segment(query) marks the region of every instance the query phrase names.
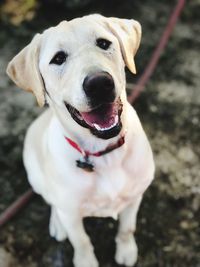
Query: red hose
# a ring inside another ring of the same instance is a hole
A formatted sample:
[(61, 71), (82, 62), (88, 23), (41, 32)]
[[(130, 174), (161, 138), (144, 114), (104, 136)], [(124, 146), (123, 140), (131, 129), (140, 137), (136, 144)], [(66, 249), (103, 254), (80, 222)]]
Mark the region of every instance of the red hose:
[(33, 196), (34, 194), (32, 190), (30, 189), (27, 191), (22, 195), (7, 208), (0, 216), (0, 227), (2, 226), (8, 221), (20, 210), (28, 203)]

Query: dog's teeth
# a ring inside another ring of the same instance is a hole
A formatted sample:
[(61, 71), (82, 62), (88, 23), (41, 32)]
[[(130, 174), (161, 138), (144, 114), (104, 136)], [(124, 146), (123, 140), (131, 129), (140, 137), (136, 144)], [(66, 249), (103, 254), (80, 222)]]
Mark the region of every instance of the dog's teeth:
[(118, 117), (116, 114), (115, 119), (114, 123), (110, 126), (108, 127), (106, 127), (104, 128), (99, 126), (98, 124), (94, 123), (93, 125), (95, 128), (96, 129), (99, 131), (103, 131), (108, 130), (112, 128), (117, 125), (118, 121)]
[(99, 131), (103, 129), (99, 126), (99, 125), (94, 123), (93, 126)]

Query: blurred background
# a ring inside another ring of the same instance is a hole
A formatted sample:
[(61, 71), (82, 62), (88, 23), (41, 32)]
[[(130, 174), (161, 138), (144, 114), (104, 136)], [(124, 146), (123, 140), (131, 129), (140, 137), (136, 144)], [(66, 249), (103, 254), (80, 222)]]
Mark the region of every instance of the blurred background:
[[(166, 48), (153, 75), (140, 96), (134, 104), (152, 145), (156, 163), (156, 179), (146, 193), (139, 213), (136, 237), (139, 248), (139, 258), (137, 267), (200, 267), (200, 261), (200, 148), (199, 144), (200, 132), (200, 49), (200, 0), (187, 1), (184, 9)], [(136, 57), (137, 75), (133, 77), (130, 73), (127, 73), (128, 84), (127, 89), (129, 94), (143, 72), (160, 37), (165, 27), (169, 17), (177, 1), (167, 0), (160, 1), (150, 0), (55, 0), (1, 0), (0, 5), (0, 170), (0, 213), (18, 197), (29, 188), (21, 158), (24, 135), (32, 120), (43, 111), (37, 106), (33, 96), (18, 89), (6, 76), (5, 71), (8, 61), (30, 41), (34, 34), (56, 24), (64, 19), (70, 19), (92, 13), (100, 13), (106, 16), (112, 16), (138, 19), (143, 26), (143, 34), (141, 46)], [(72, 248), (68, 241), (59, 243), (49, 237), (48, 230), (49, 208), (38, 195), (31, 202), (0, 230), (0, 267), (72, 267)], [(95, 246), (95, 250), (100, 263), (100, 267), (114, 267), (118, 265), (113, 261), (115, 245), (114, 238), (118, 223), (110, 219), (95, 219), (91, 218), (85, 220), (85, 226)]]

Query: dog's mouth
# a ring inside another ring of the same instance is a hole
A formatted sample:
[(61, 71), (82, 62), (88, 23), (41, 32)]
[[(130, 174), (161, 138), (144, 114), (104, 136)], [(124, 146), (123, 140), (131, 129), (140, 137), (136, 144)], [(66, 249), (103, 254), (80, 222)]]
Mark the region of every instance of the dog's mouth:
[(123, 107), (123, 106), (121, 101), (119, 97), (118, 100), (112, 103), (108, 103), (100, 105), (96, 108), (88, 112), (80, 112), (76, 109), (67, 103), (65, 101), (65, 105), (67, 109), (72, 117), (77, 123), (83, 127), (87, 128), (96, 136), (103, 139), (108, 139), (117, 136), (121, 130), (122, 126), (121, 119), (121, 115)]

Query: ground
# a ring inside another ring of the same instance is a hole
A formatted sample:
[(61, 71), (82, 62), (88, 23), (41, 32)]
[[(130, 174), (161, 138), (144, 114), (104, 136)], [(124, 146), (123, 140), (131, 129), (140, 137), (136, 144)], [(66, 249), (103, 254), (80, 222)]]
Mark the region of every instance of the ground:
[[(164, 53), (154, 74), (141, 95), (134, 104), (153, 148), (156, 165), (156, 171), (155, 180), (146, 193), (139, 213), (136, 237), (139, 248), (139, 258), (137, 267), (200, 267), (200, 262), (200, 166), (199, 162), (200, 150), (199, 142), (200, 130), (200, 95), (199, 91), (200, 83), (200, 57), (199, 53), (200, 41), (199, 13), (200, 7), (200, 0), (188, 1)], [(133, 85), (142, 73), (165, 26), (175, 1), (127, 1), (113, 0), (109, 1), (93, 1), (88, 6), (77, 9), (69, 10), (57, 7), (56, 13), (53, 6), (41, 7), (37, 16), (31, 22), (27, 22), (15, 27), (5, 21), (0, 24), (0, 42), (1, 46), (0, 63), (0, 145), (0, 167), (1, 171), (0, 182), (0, 213), (21, 194), (29, 188), (21, 157), (24, 134), (31, 121), (41, 112), (32, 96), (16, 88), (10, 80), (6, 77), (5, 70), (7, 63), (15, 53), (25, 46), (35, 33), (51, 25), (55, 25), (61, 19), (97, 12), (107, 15), (139, 19), (143, 27), (143, 37), (141, 47), (136, 58), (138, 73), (134, 79), (127, 73), (129, 88)], [(73, 250), (68, 241), (58, 243), (48, 235), (49, 208), (40, 197), (36, 196), (27, 207), (6, 225), (0, 229), (0, 267), (71, 267)], [(113, 261), (114, 249), (114, 236), (116, 232), (117, 223), (111, 219), (97, 219), (91, 218), (85, 220), (86, 228), (95, 246), (95, 250), (101, 267), (111, 267), (118, 266)]]

